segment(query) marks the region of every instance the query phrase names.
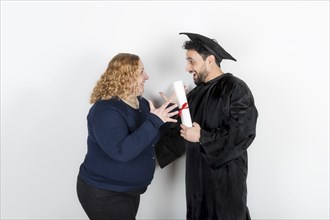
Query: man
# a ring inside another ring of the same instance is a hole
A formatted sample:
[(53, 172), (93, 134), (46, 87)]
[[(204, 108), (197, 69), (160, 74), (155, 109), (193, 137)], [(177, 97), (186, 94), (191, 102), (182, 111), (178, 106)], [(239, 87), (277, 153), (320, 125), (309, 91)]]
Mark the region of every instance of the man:
[[(183, 47), (186, 51), (186, 58), (187, 62), (186, 69), (193, 77), (196, 87), (187, 94), (188, 105), (193, 123), (192, 128), (183, 125), (164, 128), (164, 136), (156, 146), (156, 153), (159, 164), (162, 168), (184, 153), (183, 145), (186, 150), (186, 186), (187, 220), (250, 220), (250, 215), (246, 204), (247, 196), (247, 187), (246, 183), (247, 173), (247, 149), (255, 139), (256, 125), (258, 114), (251, 91), (243, 81), (230, 73), (224, 73), (221, 69), (220, 63), (224, 59), (236, 60), (219, 45), (216, 41), (201, 35), (193, 33), (180, 33), (188, 36), (191, 40), (185, 42)], [(168, 99), (162, 92), (163, 98)]]

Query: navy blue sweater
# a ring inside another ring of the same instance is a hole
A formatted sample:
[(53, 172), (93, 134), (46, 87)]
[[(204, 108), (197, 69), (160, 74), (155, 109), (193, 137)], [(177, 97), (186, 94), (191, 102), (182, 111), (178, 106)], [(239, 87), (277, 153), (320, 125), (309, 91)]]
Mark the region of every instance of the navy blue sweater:
[(138, 190), (147, 187), (152, 181), (155, 169), (155, 164), (154, 145), (159, 139), (160, 134), (159, 129), (163, 122), (160, 118), (150, 112), (149, 104), (147, 100), (139, 96), (140, 108), (135, 110), (119, 99), (115, 98), (96, 102), (91, 108), (87, 117), (88, 125), (88, 147), (84, 162), (80, 166), (79, 176), (86, 182), (95, 187), (112, 191), (125, 192)]

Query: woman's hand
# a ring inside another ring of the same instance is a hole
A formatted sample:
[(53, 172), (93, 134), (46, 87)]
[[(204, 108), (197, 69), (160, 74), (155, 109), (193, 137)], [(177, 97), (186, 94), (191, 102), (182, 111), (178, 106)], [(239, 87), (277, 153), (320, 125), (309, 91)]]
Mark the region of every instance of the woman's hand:
[[(174, 91), (169, 99), (164, 92), (159, 92), (159, 93), (163, 98), (165, 101), (166, 102), (169, 100), (176, 100), (176, 95)], [(184, 85), (184, 89), (186, 94), (188, 93), (188, 90), (186, 85)], [(172, 101), (172, 103), (176, 103), (174, 102)]]
[(168, 99), (163, 105), (158, 108), (155, 108), (155, 107), (152, 102), (153, 101), (147, 100), (149, 101), (150, 111), (152, 113), (159, 117), (163, 122), (177, 122), (177, 120), (170, 117), (172, 117), (178, 114), (178, 111), (176, 111), (170, 112), (174, 109), (178, 107), (177, 104), (173, 104), (169, 106), (168, 106), (171, 102), (172, 104), (172, 100)]
[[(175, 92), (174, 91), (169, 99), (164, 92), (159, 92), (159, 93), (163, 98), (165, 102), (169, 101), (170, 100), (175, 100), (176, 98)], [(176, 103), (173, 101), (171, 101), (171, 103)]]

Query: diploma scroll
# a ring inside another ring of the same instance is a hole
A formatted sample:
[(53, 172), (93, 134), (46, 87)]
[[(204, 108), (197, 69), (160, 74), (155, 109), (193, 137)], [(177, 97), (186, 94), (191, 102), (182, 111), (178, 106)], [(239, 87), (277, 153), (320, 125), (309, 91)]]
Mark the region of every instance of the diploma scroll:
[(179, 109), (179, 115), (181, 118), (182, 123), (188, 127), (192, 127), (192, 122), (188, 104), (187, 101), (186, 95), (183, 83), (182, 81), (175, 81), (173, 84), (175, 93), (177, 98)]

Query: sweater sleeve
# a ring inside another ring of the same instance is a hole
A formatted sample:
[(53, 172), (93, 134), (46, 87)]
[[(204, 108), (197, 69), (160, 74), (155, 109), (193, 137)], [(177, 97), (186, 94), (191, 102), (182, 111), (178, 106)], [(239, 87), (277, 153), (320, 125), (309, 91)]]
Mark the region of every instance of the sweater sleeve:
[(130, 132), (129, 128), (121, 111), (113, 107), (106, 107), (108, 108), (99, 109), (95, 112), (92, 125), (94, 134), (96, 140), (109, 157), (115, 160), (124, 162), (129, 161), (135, 158), (147, 147), (153, 144), (155, 144), (151, 142), (154, 141), (158, 133), (159, 127), (163, 124), (162, 120), (152, 113), (148, 113), (146, 120), (138, 127), (132, 132)]

